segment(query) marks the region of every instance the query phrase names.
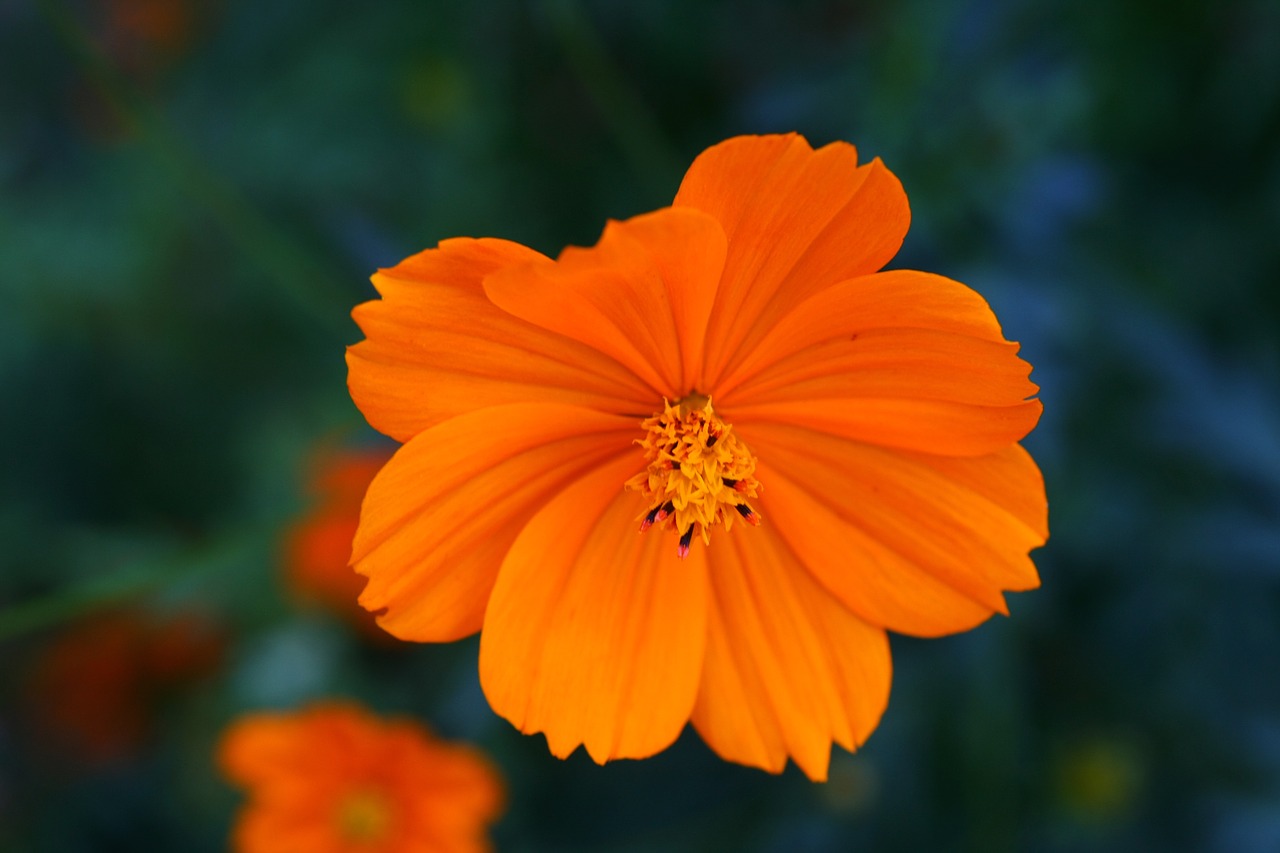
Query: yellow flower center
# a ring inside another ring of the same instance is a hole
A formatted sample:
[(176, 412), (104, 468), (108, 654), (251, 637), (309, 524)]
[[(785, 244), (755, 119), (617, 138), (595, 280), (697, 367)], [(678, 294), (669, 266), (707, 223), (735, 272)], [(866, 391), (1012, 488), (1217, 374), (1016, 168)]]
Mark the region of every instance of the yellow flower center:
[(377, 841), (384, 836), (390, 824), (392, 815), (391, 807), (385, 796), (377, 791), (359, 790), (348, 795), (340, 804), (337, 817), (341, 835), (348, 841), (355, 843), (365, 843)]
[(644, 513), (639, 530), (643, 532), (655, 526), (669, 528), (679, 534), (678, 555), (686, 558), (693, 536), (698, 535), (709, 546), (711, 527), (722, 523), (727, 531), (738, 518), (757, 526), (761, 518), (746, 501), (757, 496), (763, 486), (753, 477), (757, 461), (743, 441), (715, 414), (709, 398), (696, 392), (673, 404), (664, 400), (664, 410), (641, 422), (646, 436), (636, 442), (644, 449), (647, 465), (646, 470), (627, 481), (626, 488), (642, 492), (651, 507)]

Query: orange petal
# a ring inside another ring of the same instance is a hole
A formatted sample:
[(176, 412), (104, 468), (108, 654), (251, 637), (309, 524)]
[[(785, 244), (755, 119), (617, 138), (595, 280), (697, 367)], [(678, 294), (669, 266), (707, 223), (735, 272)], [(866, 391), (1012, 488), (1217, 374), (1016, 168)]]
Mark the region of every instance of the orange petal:
[(526, 522), (553, 494), (604, 459), (625, 452), (637, 433), (636, 420), (553, 403), (528, 403), (494, 407), (464, 414), (426, 430), (402, 447), (370, 485), (353, 548), (353, 565), (370, 580), (359, 600), (369, 610), (387, 609), (378, 624), (399, 638), (422, 641), (450, 641), (479, 631), (488, 597), (504, 555)]
[(491, 849), (485, 841), (483, 826), (501, 813), (505, 797), (499, 774), (482, 753), (467, 746), (424, 740), (416, 724), (393, 725), (388, 728), (384, 746), (387, 756), (385, 764), (403, 793), (414, 792), (412, 796), (402, 798), (398, 805), (403, 811), (400, 823), (401, 835), (406, 845), (416, 842), (418, 847), (428, 847), (428, 839), (435, 843), (434, 849), (453, 851), (478, 851)]
[(509, 266), (551, 261), (530, 249), (502, 240), (449, 239), (373, 277), (383, 298), (359, 305), (352, 313), (367, 339), (348, 348), (349, 386), (354, 401), (373, 427), (402, 442), (431, 426), (465, 411), (513, 402), (558, 402), (617, 412), (646, 412), (652, 409), (654, 394), (627, 369), (590, 347), (525, 322), (495, 307), (485, 295), (480, 282), (490, 273)]
[(850, 338), (818, 344), (773, 364), (734, 389), (716, 393), (717, 407), (728, 411), (739, 399), (753, 404), (808, 400), (819, 406), (826, 399), (863, 398), (936, 400), (987, 406), (1019, 405), (1040, 389), (1027, 379), (1032, 367), (1017, 356), (1018, 345), (929, 330), (899, 328), (871, 330)]
[[(792, 424), (872, 444), (949, 456), (983, 456), (1020, 440), (1035, 426), (1043, 409), (1039, 401), (1026, 399), (1039, 390), (1028, 378), (1031, 366), (1018, 357), (1018, 345), (1005, 341), (985, 301), (962, 284), (931, 276), (943, 287), (928, 287), (932, 297), (919, 298), (914, 284), (929, 284), (927, 278), (886, 273), (839, 284), (805, 302), (761, 346), (765, 355), (754, 356), (714, 391), (718, 408), (728, 420)], [(909, 285), (903, 292), (893, 282)]]
[[(357, 705), (329, 701), (292, 714), (252, 714), (230, 728), (220, 750), (224, 766), (245, 787), (249, 802), (234, 827), (234, 849), (268, 853), (284, 850), (327, 851), (434, 849), (463, 851), (488, 849), (482, 827), (501, 810), (503, 794), (499, 776), (484, 757), (470, 748), (439, 742), (421, 724), (409, 719), (379, 719)], [(374, 796), (386, 810), (387, 823), (383, 837), (365, 844), (344, 836), (339, 817), (353, 795)]]
[(876, 271), (896, 253), (909, 224), (909, 208), (899, 182), (878, 160), (859, 169), (854, 148), (837, 142), (814, 151), (801, 136), (737, 137), (708, 149), (690, 166), (674, 203), (708, 212), (720, 222), (729, 241), (729, 250), (707, 336), (707, 365), (698, 387), (713, 387), (737, 352), (746, 347), (798, 301), (841, 280)]
[(901, 454), (927, 465), (935, 471), (962, 487), (1001, 507), (1027, 526), (1044, 544), (1049, 535), (1047, 515), (1048, 510), (1043, 477), (1038, 467), (1028, 452), (1020, 445), (1014, 445), (996, 453), (981, 458), (955, 458), (932, 456), (921, 454)]
[(907, 270), (887, 272), (845, 280), (803, 300), (775, 322), (714, 390), (722, 398), (739, 384), (775, 364), (824, 344), (851, 343), (873, 331), (898, 330), (925, 330), (1005, 344), (999, 324), (985, 300), (973, 290), (956, 281), (933, 274)]
[(1017, 356), (1017, 345), (1006, 341), (986, 302), (968, 287), (942, 277), (908, 271), (876, 274), (843, 282), (809, 298), (778, 323), (751, 354), (712, 392), (723, 416), (732, 421), (762, 421), (793, 424), (870, 444), (948, 456), (979, 456), (995, 452), (1024, 437), (1037, 423), (1043, 407), (1038, 401), (1025, 399), (1039, 389), (1027, 379), (1031, 367)]
[(546, 505), (520, 534), (503, 564), (486, 613), (480, 651), (480, 680), (492, 707), (525, 733), (545, 732), (551, 752), (564, 758), (582, 743), (595, 761), (649, 756), (672, 744), (689, 718), (697, 690), (706, 639), (707, 581), (704, 548), (695, 548), (683, 562), (676, 555), (676, 538), (656, 532), (638, 533), (638, 520), (645, 508), (635, 494), (623, 491), (622, 483), (642, 466), (639, 457), (629, 454), (585, 476)]
[(808, 569), (833, 594), (868, 622), (902, 633), (931, 637), (973, 627), (994, 612), (1006, 612), (1002, 591), (1034, 589), (1040, 581), (1027, 552), (1044, 544), (1046, 507), (1042, 478), (1028, 455), (1015, 445), (985, 457), (958, 459), (897, 452), (833, 438), (788, 425), (735, 426), (761, 460), (756, 474), (766, 489), (759, 502), (762, 513)]
[(501, 270), (485, 280), (484, 289), (495, 305), (522, 319), (589, 345), (628, 367), (653, 389), (652, 397), (680, 398), (692, 387), (683, 379), (686, 368), (690, 373), (701, 360), (701, 342), (724, 257), (725, 240), (715, 220), (696, 211), (664, 209), (624, 222), (609, 222), (595, 248), (566, 248), (555, 265), (533, 264)]
[(695, 387), (703, 361), (706, 330), (727, 252), (727, 243), (723, 230), (713, 217), (692, 208), (668, 208), (612, 225), (619, 236), (633, 241), (648, 254), (650, 262), (664, 283), (670, 303), (680, 352), (681, 375), (678, 391), (681, 395)]
[(432, 795), (417, 798), (411, 805), (424, 827), (433, 827), (438, 831), (448, 828), (461, 835), (473, 835), (478, 822), (492, 819), (501, 813), (504, 803), (504, 791), (498, 774), (484, 754), (467, 746), (442, 743), (422, 744), (420, 736), (412, 735), (404, 739), (404, 746), (397, 754), (403, 756), (402, 771), (411, 786), (432, 788)]
[(892, 665), (885, 631), (864, 623), (818, 585), (767, 524), (759, 529), (737, 530), (715, 539), (708, 553), (712, 598), (706, 661), (693, 721), (701, 736), (724, 758), (779, 773), (789, 755), (812, 780), (825, 780), (833, 741), (852, 751), (864, 742), (876, 726), (887, 704)]
[(314, 806), (303, 801), (290, 808), (283, 808), (277, 803), (258, 803), (247, 806), (239, 817), (233, 829), (231, 849), (239, 853), (279, 853), (286, 850), (320, 853), (348, 853), (349, 849), (334, 829), (332, 820), (318, 814)]
[(260, 712), (243, 715), (227, 728), (219, 744), (218, 761), (225, 775), (235, 784), (257, 791), (270, 790), (274, 796), (318, 791), (333, 784), (331, 768), (336, 755), (345, 755), (344, 760), (354, 764), (368, 763), (378, 736), (371, 734), (374, 719), (357, 706), (341, 702), (320, 703), (297, 713)]
[(306, 766), (306, 749), (300, 749), (295, 726), (277, 713), (246, 714), (229, 727), (219, 743), (218, 762), (225, 776), (238, 785), (255, 786), (275, 777), (286, 776)]
[(750, 423), (792, 425), (867, 444), (949, 456), (980, 456), (999, 451), (1022, 438), (1035, 426), (1043, 409), (1038, 399), (1007, 406), (983, 406), (939, 400), (846, 398), (814, 401), (793, 401), (719, 407), (723, 417), (736, 425)]

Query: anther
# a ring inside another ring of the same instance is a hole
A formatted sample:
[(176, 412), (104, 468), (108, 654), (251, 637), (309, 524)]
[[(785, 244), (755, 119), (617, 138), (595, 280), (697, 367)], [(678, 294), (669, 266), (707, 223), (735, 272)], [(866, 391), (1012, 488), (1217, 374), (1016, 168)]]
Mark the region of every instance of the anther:
[(686, 558), (689, 554), (691, 541), (694, 530), (694, 525), (691, 525), (680, 538), (678, 545), (677, 552), (678, 556), (682, 559)]
[(654, 524), (661, 509), (661, 506), (652, 508), (641, 523), (640, 530), (641, 532), (645, 532)]
[(735, 508), (742, 517), (750, 524), (757, 527), (759, 523), (759, 516), (755, 514), (749, 505), (744, 503), (735, 505)]

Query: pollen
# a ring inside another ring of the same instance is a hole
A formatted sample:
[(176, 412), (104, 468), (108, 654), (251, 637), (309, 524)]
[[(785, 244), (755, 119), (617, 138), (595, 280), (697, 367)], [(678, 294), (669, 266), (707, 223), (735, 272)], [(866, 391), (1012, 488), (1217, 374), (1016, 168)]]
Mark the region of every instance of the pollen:
[(686, 558), (694, 536), (700, 537), (705, 545), (710, 545), (711, 528), (722, 524), (727, 531), (740, 519), (754, 526), (760, 524), (761, 516), (747, 503), (763, 489), (754, 476), (757, 459), (733, 431), (732, 427), (715, 414), (709, 397), (694, 393), (673, 404), (664, 400), (664, 410), (642, 421), (645, 436), (636, 442), (645, 450), (646, 470), (627, 481), (626, 488), (643, 493), (649, 507), (640, 518), (641, 533), (655, 527), (671, 530), (678, 536), (677, 553)]

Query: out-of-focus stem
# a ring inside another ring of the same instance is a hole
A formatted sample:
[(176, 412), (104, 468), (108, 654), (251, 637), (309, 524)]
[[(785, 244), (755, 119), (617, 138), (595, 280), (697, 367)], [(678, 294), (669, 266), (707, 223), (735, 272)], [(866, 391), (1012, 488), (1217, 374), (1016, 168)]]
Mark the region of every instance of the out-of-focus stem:
[(608, 54), (598, 35), (575, 0), (549, 0), (544, 5), (545, 12), (570, 64), (624, 153), (643, 180), (661, 186), (682, 174), (679, 159), (665, 137), (656, 118), (634, 89), (630, 86)]
[(305, 250), (284, 234), (277, 224), (259, 212), (240, 192), (210, 171), (184, 141), (172, 131), (161, 115), (140, 95), (97, 48), (74, 16), (59, 0), (37, 0), (42, 13), (105, 100), (154, 157), (157, 167), (165, 171), (183, 196), (204, 208), (245, 256), (265, 273), (269, 281), (282, 290), (300, 311), (341, 336), (349, 333), (346, 321), (349, 300), (339, 282)]

